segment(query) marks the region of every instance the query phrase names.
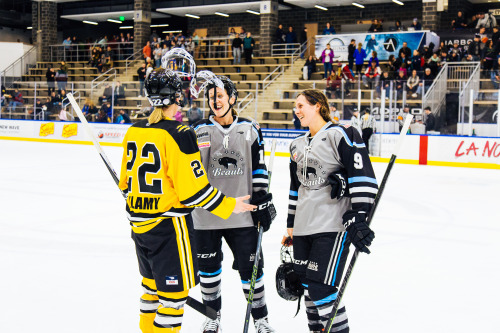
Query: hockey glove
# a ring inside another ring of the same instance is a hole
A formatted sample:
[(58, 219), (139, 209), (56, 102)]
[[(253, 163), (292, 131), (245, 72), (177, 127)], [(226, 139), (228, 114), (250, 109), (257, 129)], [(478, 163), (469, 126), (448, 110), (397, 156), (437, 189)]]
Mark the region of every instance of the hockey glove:
[(259, 223), (263, 227), (264, 231), (269, 230), (272, 222), (276, 216), (276, 211), (272, 201), (272, 196), (271, 192), (256, 198), (252, 198), (250, 204), (258, 206), (255, 210), (251, 212), (252, 218), (255, 226), (258, 227)]
[(331, 199), (337, 199), (337, 200), (345, 196), (348, 196), (347, 179), (347, 174), (344, 170), (340, 170), (330, 174), (328, 177), (328, 181), (332, 187), (331, 192)]
[(343, 224), (347, 231), (347, 236), (351, 243), (361, 252), (369, 254), (371, 252), (368, 248), (371, 244), (375, 236), (374, 232), (370, 229), (366, 222), (365, 214), (361, 214), (357, 212), (353, 211), (348, 211), (343, 217)]

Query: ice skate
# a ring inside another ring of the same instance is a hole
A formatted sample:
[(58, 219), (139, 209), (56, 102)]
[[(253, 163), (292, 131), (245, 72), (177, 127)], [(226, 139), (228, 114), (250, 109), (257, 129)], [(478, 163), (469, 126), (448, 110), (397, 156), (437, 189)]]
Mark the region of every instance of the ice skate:
[(220, 327), (220, 317), (221, 319), (220, 311), (218, 311), (217, 314), (217, 318), (214, 320), (207, 318), (204, 323), (202, 327), (201, 332), (206, 333), (221, 333), (222, 331)]
[(255, 329), (256, 333), (267, 333), (276, 332), (269, 324), (267, 316), (259, 319), (255, 320), (254, 319)]

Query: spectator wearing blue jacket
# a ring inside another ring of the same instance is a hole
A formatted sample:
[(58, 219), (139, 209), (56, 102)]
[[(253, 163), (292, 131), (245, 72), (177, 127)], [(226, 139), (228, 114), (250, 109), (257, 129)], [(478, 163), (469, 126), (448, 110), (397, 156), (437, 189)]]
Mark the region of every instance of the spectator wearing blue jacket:
[(372, 61), (375, 61), (378, 67), (379, 65), (379, 60), (377, 56), (377, 52), (376, 51), (372, 51), (371, 55), (372, 55), (368, 62), (368, 64), (371, 64)]
[(362, 43), (358, 43), (358, 46), (354, 53), (354, 56), (356, 68), (356, 75), (362, 75), (362, 67), (363, 69), (364, 59), (365, 59), (367, 55), (365, 50), (362, 47)]
[(297, 43), (297, 36), (295, 32), (293, 31), (293, 27), (291, 26), (289, 26), (288, 30), (289, 30), (287, 34), (286, 35), (287, 50), (287, 53), (290, 54), (293, 52), (293, 45), (290, 44)]
[(320, 58), (322, 62), (324, 65), (324, 79), (326, 80), (330, 75), (332, 71), (332, 66), (333, 62), (334, 52), (331, 48), (330, 44), (327, 44), (326, 47), (323, 51)]
[(334, 28), (334, 27), (331, 26), (329, 22), (326, 23), (326, 27), (323, 31), (323, 35), (331, 35), (336, 34), (336, 32)]

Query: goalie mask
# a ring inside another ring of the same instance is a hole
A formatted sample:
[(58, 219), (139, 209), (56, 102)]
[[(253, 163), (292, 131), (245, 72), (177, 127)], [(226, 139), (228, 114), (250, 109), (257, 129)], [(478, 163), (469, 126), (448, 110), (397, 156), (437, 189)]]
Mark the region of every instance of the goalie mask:
[(161, 68), (158, 68), (149, 73), (146, 78), (145, 83), (145, 87), (146, 95), (151, 105), (154, 107), (170, 106), (168, 105), (176, 104), (182, 107), (184, 102), (180, 99), (183, 97), (182, 90), (182, 83), (179, 77), (172, 71)]
[(279, 296), (286, 300), (291, 301), (299, 300), (304, 293), (304, 289), (301, 283), (300, 278), (297, 273), (294, 272), (293, 265), (293, 247), (283, 245), (281, 249), (280, 255), (282, 264), (278, 268), (276, 274), (276, 286)]
[[(229, 112), (230, 112), (233, 107), (237, 102), (238, 92), (234, 84), (228, 77), (224, 76), (217, 76), (224, 85), (224, 89), (228, 95), (229, 99), (229, 109), (219, 118), (223, 118)], [(205, 90), (205, 94), (208, 101), (210, 98), (209, 95), (210, 90), (213, 89), (213, 94), (214, 106), (216, 103), (216, 98), (217, 94), (216, 91), (217, 85), (214, 83), (209, 83)], [(209, 107), (211, 112), (215, 113), (211, 106), (209, 101)], [(234, 96), (234, 101), (232, 104), (230, 101)]]

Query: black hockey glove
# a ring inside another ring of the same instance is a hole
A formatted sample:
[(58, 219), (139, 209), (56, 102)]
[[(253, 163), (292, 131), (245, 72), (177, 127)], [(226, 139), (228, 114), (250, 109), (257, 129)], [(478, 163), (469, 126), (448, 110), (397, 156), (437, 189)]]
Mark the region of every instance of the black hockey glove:
[(361, 252), (370, 253), (370, 251), (368, 248), (371, 244), (375, 236), (374, 232), (370, 229), (366, 222), (365, 214), (361, 214), (357, 212), (353, 211), (348, 211), (343, 217), (343, 224), (347, 231), (347, 236), (351, 243)]
[(344, 170), (340, 170), (330, 174), (327, 179), (331, 186), (332, 187), (331, 192), (331, 199), (339, 199), (345, 196), (348, 196), (347, 178), (347, 174)]
[(258, 227), (259, 221), (265, 232), (265, 231), (269, 230), (272, 222), (276, 216), (276, 211), (272, 201), (272, 194), (270, 193), (265, 194), (265, 195), (257, 197), (251, 199), (250, 203), (258, 207), (253, 211), (251, 213), (254, 225)]

